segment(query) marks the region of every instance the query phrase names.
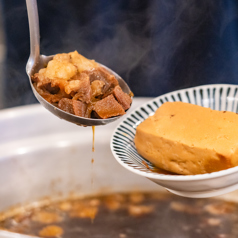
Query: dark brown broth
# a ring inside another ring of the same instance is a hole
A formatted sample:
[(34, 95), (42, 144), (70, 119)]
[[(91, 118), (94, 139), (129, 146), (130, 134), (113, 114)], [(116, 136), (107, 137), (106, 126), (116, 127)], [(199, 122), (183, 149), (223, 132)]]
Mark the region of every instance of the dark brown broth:
[(83, 237), (98, 238), (156, 238), (160, 237), (165, 238), (202, 238), (206, 237), (217, 238), (238, 238), (238, 208), (237, 204), (216, 199), (194, 199), (184, 198), (167, 193), (131, 193), (129, 194), (117, 194), (74, 200), (69, 200), (55, 203), (51, 205), (26, 212), (5, 220), (0, 223), (1, 228), (32, 235), (39, 235), (45, 227), (54, 225), (63, 231), (63, 235), (58, 237), (77, 238)]

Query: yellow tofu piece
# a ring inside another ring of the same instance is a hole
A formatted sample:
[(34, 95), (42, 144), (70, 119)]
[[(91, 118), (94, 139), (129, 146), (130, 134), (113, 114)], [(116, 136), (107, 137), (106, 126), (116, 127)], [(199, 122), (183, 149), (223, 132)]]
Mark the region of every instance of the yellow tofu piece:
[(156, 166), (163, 169), (174, 173), (186, 175), (204, 174), (227, 169), (238, 165), (238, 114), (226, 111), (219, 111), (187, 103), (179, 102), (167, 102), (158, 108), (154, 115), (148, 118), (137, 126), (134, 142), (138, 153)]

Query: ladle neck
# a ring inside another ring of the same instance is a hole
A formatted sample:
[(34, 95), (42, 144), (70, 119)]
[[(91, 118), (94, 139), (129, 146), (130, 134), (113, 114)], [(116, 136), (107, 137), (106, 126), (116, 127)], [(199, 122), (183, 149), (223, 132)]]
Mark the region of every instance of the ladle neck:
[(38, 61), (40, 57), (40, 45), (39, 26), (39, 19), (38, 14), (37, 1), (35, 0), (26, 0), (27, 9), (28, 15), (29, 26), (30, 34), (30, 58), (34, 59), (34, 61)]

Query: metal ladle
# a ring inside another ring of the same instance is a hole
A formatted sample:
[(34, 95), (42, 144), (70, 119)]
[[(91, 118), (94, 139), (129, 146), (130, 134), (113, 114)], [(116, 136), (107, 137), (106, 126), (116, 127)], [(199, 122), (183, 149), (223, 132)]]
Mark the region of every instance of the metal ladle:
[[(39, 21), (37, 4), (37, 0), (26, 0), (28, 16), (30, 33), (30, 56), (27, 63), (26, 68), (27, 75), (28, 75), (31, 87), (35, 96), (42, 105), (52, 113), (60, 118), (79, 125), (88, 126), (92, 126), (105, 125), (114, 121), (120, 118), (120, 116), (110, 118), (106, 119), (96, 119), (81, 117), (68, 113), (51, 104), (47, 101), (37, 92), (32, 83), (31, 77), (36, 73), (42, 68), (45, 68), (48, 62), (53, 59), (53, 56), (40, 55), (40, 46), (39, 25)], [(118, 81), (120, 86), (124, 92), (128, 94), (131, 92), (130, 89), (124, 80), (120, 76), (110, 69), (103, 65), (99, 64), (102, 67), (106, 68), (109, 72), (115, 76)]]

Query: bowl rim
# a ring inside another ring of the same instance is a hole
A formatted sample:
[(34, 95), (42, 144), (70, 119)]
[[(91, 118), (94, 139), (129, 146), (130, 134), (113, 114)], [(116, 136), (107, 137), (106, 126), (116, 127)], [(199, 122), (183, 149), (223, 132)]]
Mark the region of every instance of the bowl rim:
[(189, 175), (169, 175), (163, 174), (149, 173), (142, 171), (136, 169), (126, 164), (120, 159), (116, 153), (113, 148), (113, 140), (115, 133), (118, 129), (124, 122), (124, 121), (134, 113), (141, 108), (154, 101), (155, 100), (160, 99), (160, 97), (165, 97), (173, 93), (186, 91), (188, 90), (210, 88), (208, 87), (222, 88), (227, 87), (238, 88), (238, 85), (234, 84), (206, 84), (208, 85), (203, 85), (187, 88), (172, 91), (149, 100), (136, 108), (127, 115), (126, 116), (116, 127), (113, 132), (111, 137), (110, 144), (111, 151), (114, 157), (117, 161), (120, 164), (125, 168), (134, 173), (145, 177), (151, 179), (165, 181), (182, 182), (207, 180), (214, 179), (220, 177), (224, 177), (238, 172), (238, 166), (234, 167), (228, 169), (210, 173), (203, 174)]

